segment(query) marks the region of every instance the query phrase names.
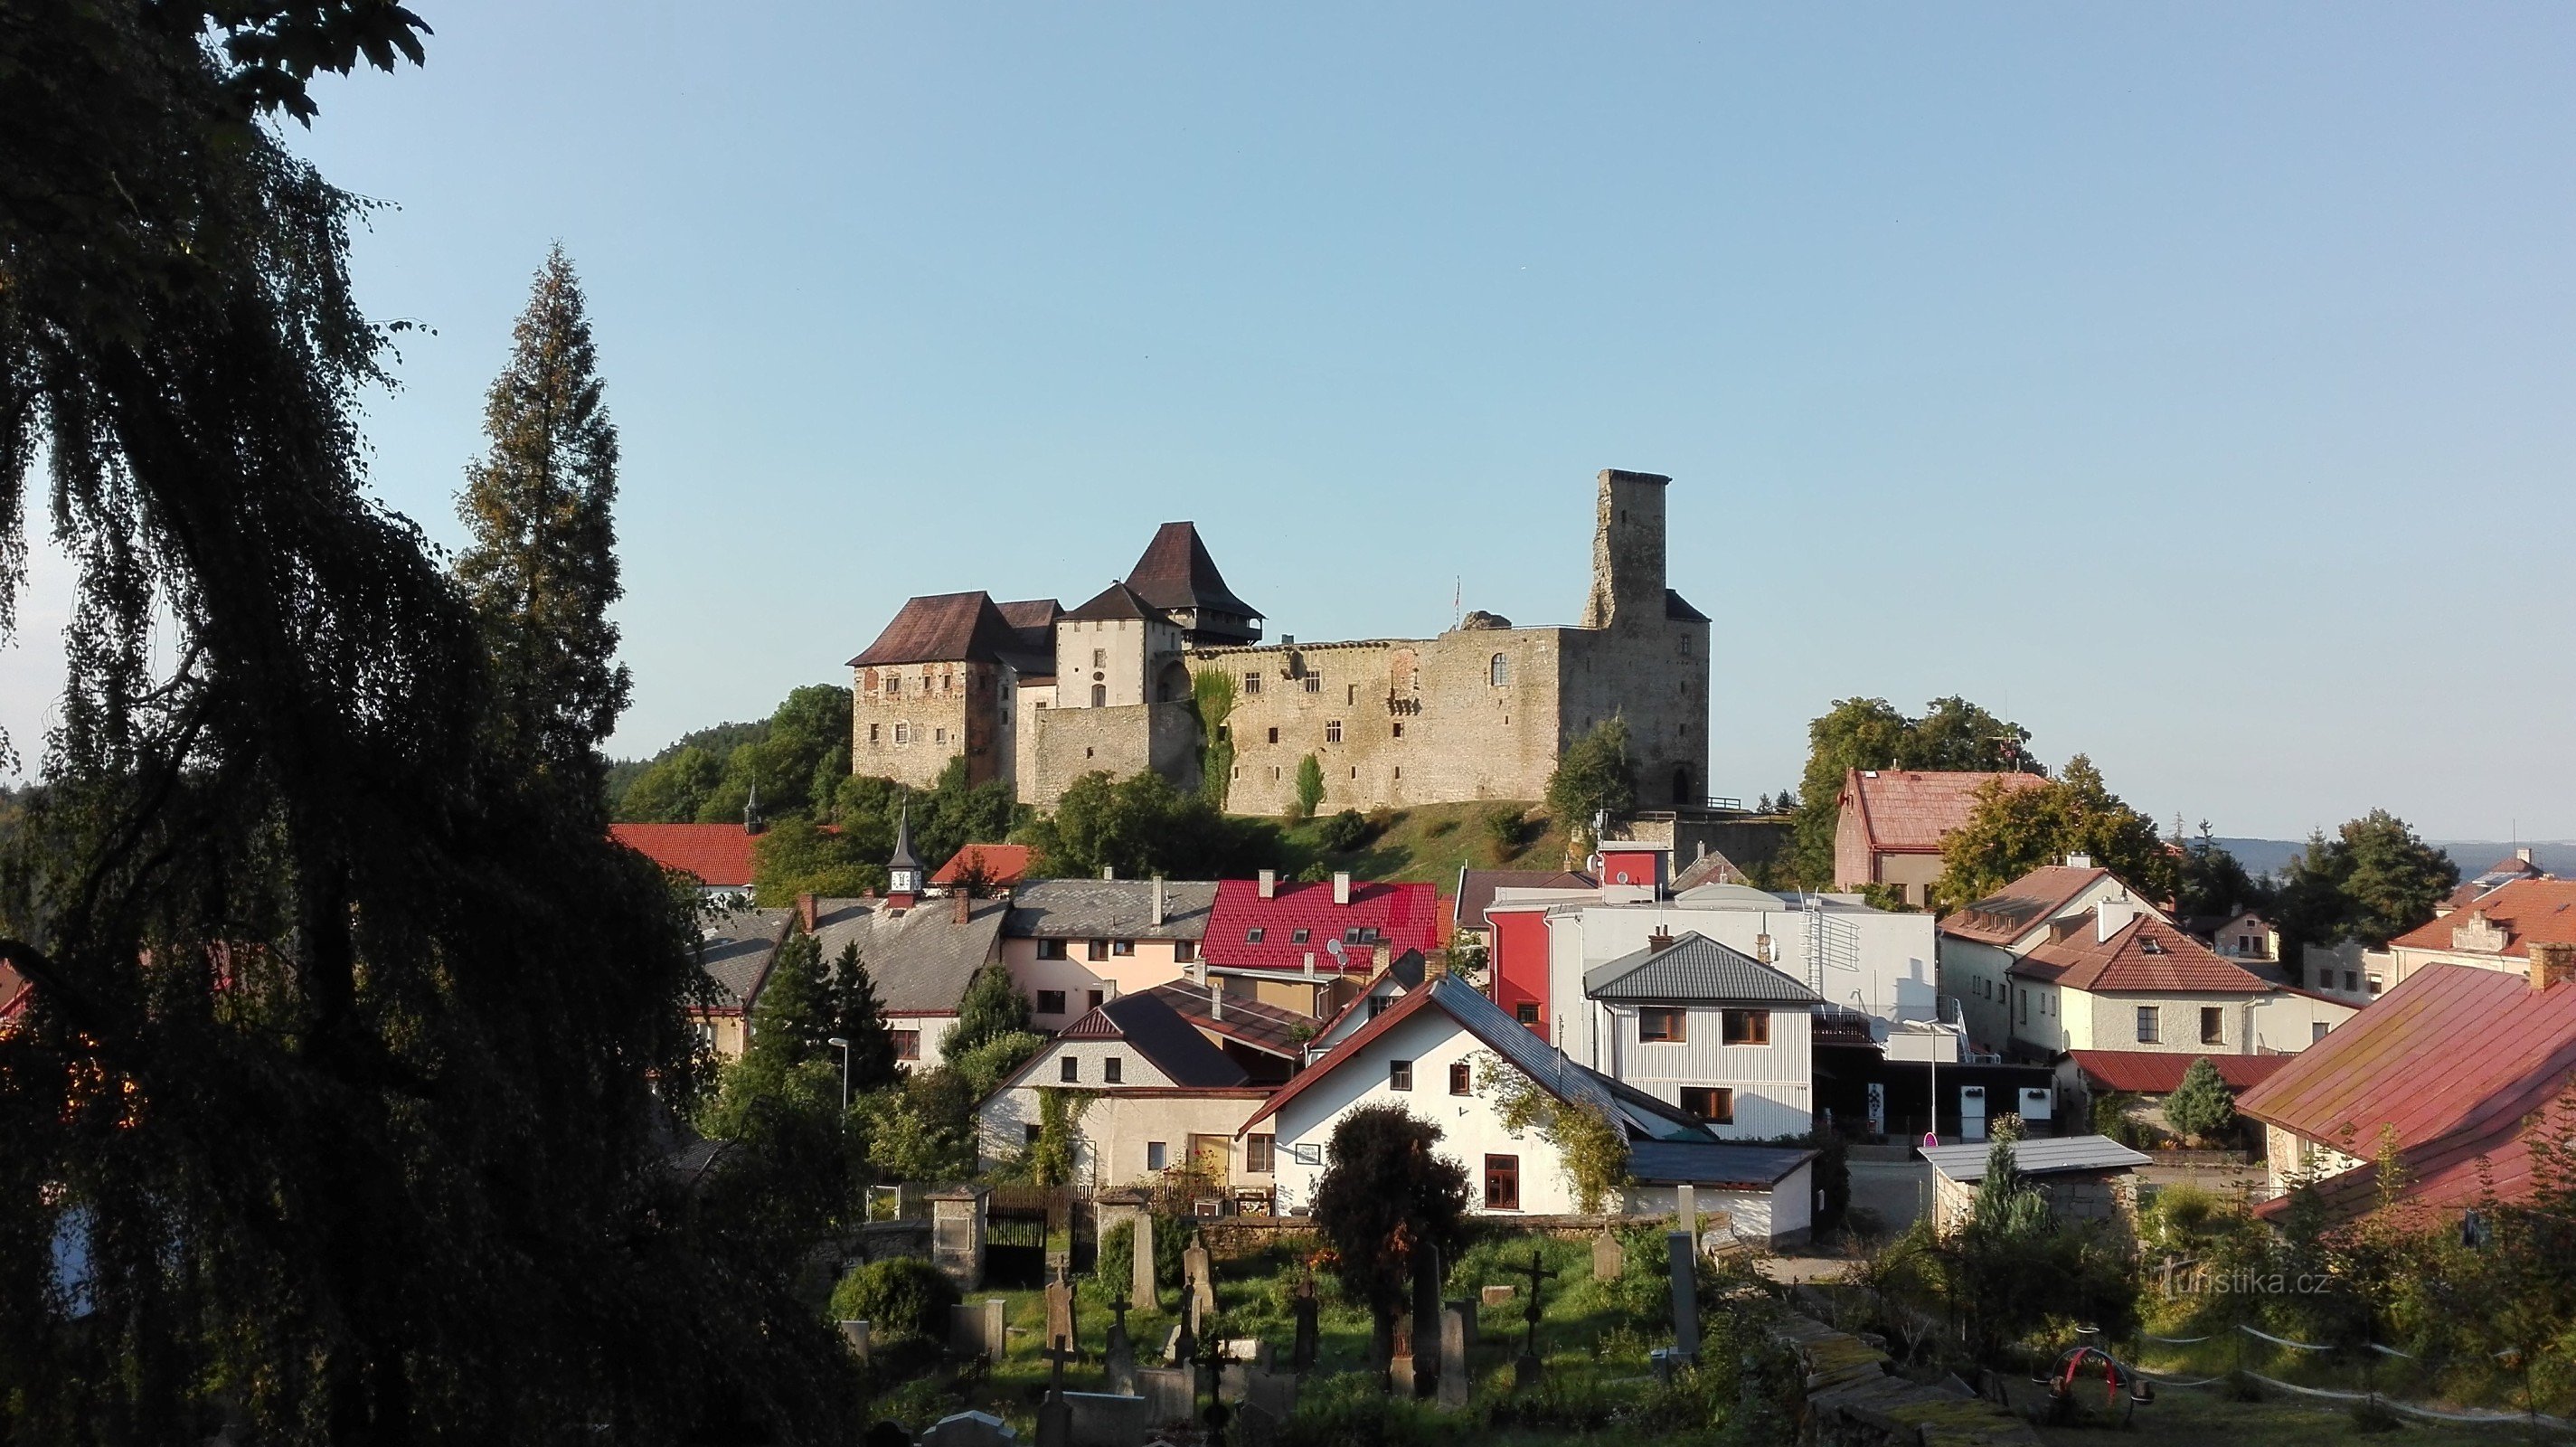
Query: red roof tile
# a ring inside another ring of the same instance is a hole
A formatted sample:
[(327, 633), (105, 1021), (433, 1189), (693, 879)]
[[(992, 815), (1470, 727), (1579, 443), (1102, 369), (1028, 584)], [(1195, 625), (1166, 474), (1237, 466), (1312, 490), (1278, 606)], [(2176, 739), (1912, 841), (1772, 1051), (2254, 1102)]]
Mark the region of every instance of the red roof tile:
[(2171, 1094), (2196, 1059), (2209, 1059), (2231, 1091), (2242, 1092), (2270, 1078), (2295, 1057), (2284, 1055), (2210, 1055), (2205, 1057), (2171, 1052), (2095, 1050), (2076, 1050), (2069, 1053), (2081, 1072), (2098, 1088), (2110, 1091), (2155, 1095)]
[[(1224, 880), (1220, 882), (1202, 947), (1208, 962), (1221, 966), (1301, 970), (1306, 953), (1315, 953), (1319, 970), (1333, 967), (1327, 941), (1343, 941), (1349, 973), (1366, 975), (1371, 969), (1374, 944), (1385, 943), (1397, 955), (1410, 948), (1431, 952), (1441, 944), (1440, 898), (1434, 886), (1426, 883), (1352, 882), (1349, 905), (1335, 905), (1331, 883), (1279, 884), (1274, 900), (1260, 900), (1256, 881)], [(1375, 929), (1379, 934), (1367, 943), (1351, 937), (1351, 931)], [(1248, 937), (1255, 928), (1262, 932), (1259, 941)], [(1300, 929), (1308, 931), (1305, 941), (1295, 938)]]
[(755, 837), (741, 824), (678, 824), (622, 823), (609, 827), (614, 840), (643, 854), (665, 868), (692, 875), (712, 888), (748, 888), (753, 882)]
[(2033, 774), (1855, 769), (1847, 774), (1842, 799), (1845, 806), (1859, 808), (1862, 832), (1873, 852), (1938, 853), (1944, 836), (1965, 824), (1977, 805), (1979, 789), (1996, 780), (2007, 791), (2044, 786), (2048, 780)]
[(2004, 946), (2018, 939), (2062, 908), (2092, 883), (2108, 876), (2108, 870), (2051, 865), (2032, 870), (1994, 894), (1970, 904), (1943, 919), (1938, 927), (1941, 934), (1972, 941)]
[(2506, 932), (2505, 955), (2525, 956), (2533, 942), (2576, 942), (2576, 881), (2529, 879), (2512, 882), (2479, 897), (2463, 909), (2434, 920), (2392, 940), (2391, 947), (2446, 951), (2453, 950), (2453, 931), (2470, 923), (2472, 914), (2480, 914)]
[(2089, 992), (2213, 993), (2266, 993), (2274, 986), (2240, 966), (2217, 955), (2180, 930), (2152, 916), (2141, 914), (2106, 941), (2098, 941), (2088, 912), (2084, 926), (2063, 938), (2034, 945), (2012, 968), (2012, 974)]
[[(2529, 1134), (2576, 1080), (2576, 983), (2534, 992), (2523, 976), (2469, 966), (2436, 964), (2424, 966), (2238, 1100), (2240, 1111), (2361, 1159), (2376, 1155), (2385, 1129), (2393, 1131), (2407, 1179), (2403, 1197), (2419, 1207), (2470, 1204), (2491, 1186), (2501, 1200), (2528, 1194), (2533, 1183)], [(2366, 1212), (2377, 1201), (2376, 1167), (2369, 1164), (2320, 1184), (2332, 1215)]]
[(971, 843), (963, 847), (930, 877), (933, 884), (956, 884), (971, 859), (980, 859), (987, 883), (995, 885), (1014, 885), (1025, 879), (1030, 865), (1031, 850), (1027, 845)]

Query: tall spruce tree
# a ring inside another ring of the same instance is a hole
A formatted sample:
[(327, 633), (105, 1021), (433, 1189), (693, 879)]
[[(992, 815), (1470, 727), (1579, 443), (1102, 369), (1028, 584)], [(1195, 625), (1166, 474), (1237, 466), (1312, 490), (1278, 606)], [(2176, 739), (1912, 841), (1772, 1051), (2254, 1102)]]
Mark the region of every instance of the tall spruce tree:
[(614, 550), (618, 436), (606, 408), (583, 296), (571, 263), (558, 243), (535, 278), (529, 302), (515, 325), (512, 358), (488, 392), (484, 417), (490, 452), (469, 468), (458, 510), (474, 539), (455, 568), (481, 625), (492, 658), (497, 721), (506, 743), (560, 769), (588, 762), (627, 703), (629, 671), (614, 659), (619, 634), (606, 612), (622, 592)]

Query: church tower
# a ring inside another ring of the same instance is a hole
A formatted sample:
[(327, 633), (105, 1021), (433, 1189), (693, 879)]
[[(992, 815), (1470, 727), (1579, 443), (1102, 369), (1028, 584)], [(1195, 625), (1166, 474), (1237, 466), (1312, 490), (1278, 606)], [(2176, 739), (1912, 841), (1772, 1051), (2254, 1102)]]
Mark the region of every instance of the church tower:
[(1660, 627), (1666, 616), (1666, 495), (1670, 477), (1607, 468), (1598, 474), (1598, 499), (1591, 588), (1583, 625), (1588, 629), (1634, 631), (1642, 627)]

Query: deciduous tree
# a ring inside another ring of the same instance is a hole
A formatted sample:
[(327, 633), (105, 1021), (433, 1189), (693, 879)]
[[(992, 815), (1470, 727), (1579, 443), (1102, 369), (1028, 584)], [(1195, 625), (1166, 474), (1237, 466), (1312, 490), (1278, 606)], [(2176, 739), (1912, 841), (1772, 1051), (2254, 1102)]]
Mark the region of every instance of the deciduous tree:
[(1942, 872), (1932, 891), (1937, 904), (1950, 909), (1987, 896), (2032, 869), (2080, 852), (2153, 900), (2171, 900), (2177, 880), (2176, 862), (2150, 820), (2112, 794), (2090, 761), (2080, 754), (2068, 763), (2060, 778), (2040, 786), (2009, 790), (1992, 781), (1982, 788), (1970, 819), (1945, 839)]
[(2040, 772), (2027, 754), (2028, 731), (1957, 696), (1932, 700), (1922, 718), (1909, 718), (1884, 699), (1840, 699), (1810, 726), (1810, 756), (1798, 790), (1784, 792), (1776, 805), (1794, 816), (1790, 861), (1799, 882), (1809, 887), (1833, 886), (1834, 844), (1842, 788), (1849, 770), (1897, 768), (1945, 771)]
[(1405, 1310), (1419, 1251), (1435, 1246), (1447, 1261), (1462, 1247), (1469, 1186), (1465, 1168), (1434, 1150), (1443, 1134), (1438, 1124), (1412, 1116), (1397, 1104), (1352, 1109), (1336, 1124), (1327, 1148), (1327, 1167), (1317, 1186), (1311, 1209), (1318, 1229), (1335, 1250), (1335, 1271), (1348, 1298), (1365, 1305), (1371, 1311), (1382, 1364), (1396, 1317)]
[(1630, 752), (1630, 734), (1624, 718), (1613, 715), (1567, 745), (1546, 785), (1545, 804), (1552, 821), (1567, 836), (1569, 855), (1589, 854), (1599, 818), (1622, 819), (1635, 809), (1636, 794)]

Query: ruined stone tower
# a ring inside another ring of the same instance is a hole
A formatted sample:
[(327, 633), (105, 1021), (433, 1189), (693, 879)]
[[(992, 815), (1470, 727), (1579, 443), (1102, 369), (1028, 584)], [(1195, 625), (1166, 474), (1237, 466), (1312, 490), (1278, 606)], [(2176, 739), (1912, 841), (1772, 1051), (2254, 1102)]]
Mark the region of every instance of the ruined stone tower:
[(1607, 468), (1598, 474), (1598, 494), (1591, 588), (1583, 626), (1590, 629), (1630, 631), (1644, 624), (1660, 628), (1666, 617), (1666, 495), (1670, 477)]

